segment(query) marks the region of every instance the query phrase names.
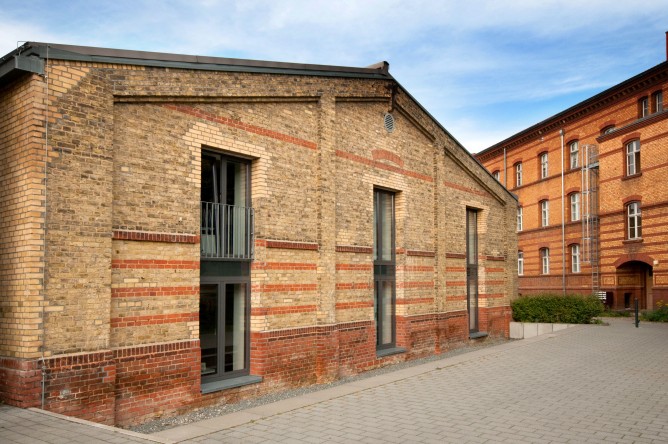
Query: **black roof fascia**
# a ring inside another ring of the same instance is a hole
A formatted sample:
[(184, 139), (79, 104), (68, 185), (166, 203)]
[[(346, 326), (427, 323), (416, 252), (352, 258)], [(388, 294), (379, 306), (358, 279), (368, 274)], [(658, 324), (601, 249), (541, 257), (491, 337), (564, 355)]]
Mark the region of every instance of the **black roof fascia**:
[(194, 56), (175, 54), (79, 46), (33, 42), (29, 42), (0, 59), (0, 66), (4, 65), (12, 57), (18, 54), (33, 54), (45, 59), (49, 58), (63, 60), (121, 64), (201, 70), (237, 72), (303, 75), (354, 78), (393, 79), (388, 70), (388, 65), (385, 61), (368, 68), (363, 68), (264, 61), (201, 56)]
[(477, 153), (476, 156), (482, 156), (502, 147), (503, 146), (514, 140), (530, 134), (551, 123), (570, 116), (574, 114), (578, 111), (594, 104), (612, 95), (616, 92), (620, 91), (640, 81), (643, 77), (650, 76), (664, 69), (668, 68), (668, 61), (665, 61), (605, 90), (556, 114), (541, 121), (503, 140)]

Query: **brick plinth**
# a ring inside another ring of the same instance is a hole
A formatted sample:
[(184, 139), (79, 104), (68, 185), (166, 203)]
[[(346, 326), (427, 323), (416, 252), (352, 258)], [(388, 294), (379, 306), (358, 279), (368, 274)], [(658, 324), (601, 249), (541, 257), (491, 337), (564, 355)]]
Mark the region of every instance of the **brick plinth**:
[(41, 380), (42, 378), (39, 363), (35, 360), (24, 360), (9, 358), (0, 358), (0, 398), (4, 403), (22, 408), (35, 407), (40, 405), (41, 391)]
[(44, 363), (46, 369), (45, 398), (45, 408), (50, 411), (110, 425), (114, 424), (116, 368), (111, 350), (92, 353), (84, 353), (63, 356), (46, 359)]

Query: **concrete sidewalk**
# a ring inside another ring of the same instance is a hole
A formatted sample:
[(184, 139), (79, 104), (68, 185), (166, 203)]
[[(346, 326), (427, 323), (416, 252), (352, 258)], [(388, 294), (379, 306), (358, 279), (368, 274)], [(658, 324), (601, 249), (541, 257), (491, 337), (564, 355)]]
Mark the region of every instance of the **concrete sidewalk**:
[(0, 407), (0, 442), (45, 442), (55, 444), (69, 442), (165, 442), (211, 443), (230, 442), (256, 443), (263, 442), (314, 443), (334, 442), (401, 443), (409, 442), (460, 443), (529, 442), (668, 443), (668, 324), (642, 323), (637, 330), (630, 319), (605, 319), (611, 326), (580, 326), (546, 335), (503, 344), (356, 381), (305, 395), (148, 435), (139, 434), (36, 411)]

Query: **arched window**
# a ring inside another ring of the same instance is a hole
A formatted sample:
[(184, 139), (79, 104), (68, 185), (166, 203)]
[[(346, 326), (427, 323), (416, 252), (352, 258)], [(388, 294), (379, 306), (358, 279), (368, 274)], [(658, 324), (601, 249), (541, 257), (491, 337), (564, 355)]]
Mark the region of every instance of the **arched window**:
[(547, 275), (551, 271), (549, 270), (550, 264), (549, 265), (550, 260), (550, 255), (549, 248), (543, 248), (539, 250), (539, 254), (541, 261), (541, 274)]
[(569, 144), (570, 156), (570, 169), (574, 169), (579, 167), (579, 143), (577, 140), (573, 141)]
[(547, 200), (543, 200), (541, 201), (540, 202), (540, 210), (541, 226), (546, 228), (549, 224), (549, 201)]
[(662, 91), (661, 90), (654, 92), (652, 95), (652, 102), (653, 112), (655, 113), (663, 111), (663, 98)]
[(580, 273), (581, 270), (580, 265), (580, 245), (578, 244), (573, 244), (570, 246), (571, 258), (571, 269), (572, 273)]
[(649, 100), (647, 96), (645, 96), (638, 100), (638, 117), (641, 118), (645, 117), (649, 115)]
[(545, 153), (541, 153), (539, 157), (540, 161), (540, 178), (543, 179), (547, 178), (549, 174), (548, 153), (544, 152)]
[(570, 221), (580, 221), (580, 193), (575, 192), (569, 195), (570, 205)]
[(639, 140), (634, 140), (626, 143), (626, 175), (631, 176), (640, 173), (640, 145)]
[(642, 236), (642, 232), (641, 227), (642, 227), (640, 202), (632, 202), (627, 205), (627, 239), (640, 239)]
[(497, 170), (492, 173), (492, 174), (495, 180), (500, 181), (500, 172), (501, 171)]

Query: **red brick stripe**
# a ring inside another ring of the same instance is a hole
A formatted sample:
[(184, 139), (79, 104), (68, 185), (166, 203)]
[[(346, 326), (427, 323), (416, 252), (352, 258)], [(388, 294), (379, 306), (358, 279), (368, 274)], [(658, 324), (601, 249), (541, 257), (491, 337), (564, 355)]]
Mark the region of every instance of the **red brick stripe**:
[(117, 230), (113, 230), (112, 239), (117, 240), (148, 241), (157, 242), (180, 243), (196, 244), (200, 242), (200, 235), (169, 233), (161, 233), (141, 231)]
[(252, 286), (252, 291), (255, 292), (265, 293), (280, 292), (307, 291), (313, 291), (317, 290), (317, 284), (259, 284)]
[(138, 326), (154, 325), (187, 322), (199, 321), (199, 313), (195, 312), (193, 313), (158, 314), (153, 315), (137, 316), (119, 317), (111, 319), (111, 328), (137, 327)]
[(355, 154), (340, 150), (336, 150), (336, 156), (379, 169), (385, 170), (397, 173), (405, 176), (414, 178), (428, 182), (433, 182), (433, 178), (430, 176), (412, 171), (402, 168), (382, 163), (380, 161), (363, 157)]
[(466, 255), (462, 253), (446, 253), (446, 258), (459, 259), (466, 259)]
[(358, 246), (338, 245), (335, 248), (336, 253), (337, 252), (361, 253), (368, 254), (372, 254), (373, 252), (373, 247)]
[(397, 299), (396, 304), (399, 305), (409, 305), (418, 304), (433, 303), (435, 299), (431, 298), (416, 298), (414, 299)]
[(445, 267), (445, 271), (448, 272), (466, 272), (466, 268), (464, 267)]
[(488, 194), (487, 193), (476, 190), (469, 188), (463, 186), (458, 184), (446, 181), (442, 183), (447, 187), (454, 189), (481, 196), (488, 196)]
[(300, 306), (270, 307), (256, 307), (251, 309), (251, 315), (256, 316), (274, 315), (291, 314), (314, 312), (318, 310), (316, 305), (302, 305)]
[(406, 250), (406, 251), (407, 256), (411, 256), (430, 257), (435, 257), (435, 252), (431, 251), (410, 250)]
[(373, 288), (373, 284), (364, 282), (362, 283), (358, 282), (356, 283), (337, 283), (336, 286), (336, 290), (355, 290), (364, 289), (364, 290)]
[(397, 155), (389, 151), (381, 149), (377, 149), (372, 151), (372, 156), (373, 160), (387, 160), (392, 162), (396, 164), (401, 167), (405, 166), (404, 165), (404, 161)]
[(485, 258), (489, 261), (505, 261), (506, 259), (505, 257), (501, 256), (485, 256)]
[(336, 265), (336, 270), (339, 271), (371, 271), (374, 265), (370, 264), (359, 264), (343, 263), (339, 263), (337, 264)]
[(133, 287), (111, 288), (111, 298), (145, 297), (179, 296), (192, 295), (197, 295), (201, 292), (199, 286), (177, 286), (173, 287)]
[(374, 306), (374, 305), (373, 301), (359, 301), (355, 302), (339, 302), (335, 303), (336, 309), (352, 309), (369, 308)]
[(259, 270), (317, 270), (317, 265), (310, 263), (301, 263), (279, 262), (253, 262), (251, 268)]
[(433, 272), (434, 270), (434, 266), (417, 266), (405, 265), (403, 266), (397, 266), (397, 270), (400, 270), (408, 272)]
[(285, 249), (304, 250), (308, 250), (317, 251), (319, 248), (319, 244), (315, 243), (299, 242), (279, 240), (273, 240), (259, 239), (254, 243), (258, 246), (269, 248)]
[(200, 118), (209, 121), (221, 124), (255, 134), (279, 140), (310, 149), (317, 150), (317, 144), (313, 142), (274, 131), (254, 125), (249, 124), (233, 119), (212, 114), (195, 108), (190, 106), (182, 105), (162, 104), (163, 107)]
[(169, 260), (158, 260), (148, 259), (128, 260), (114, 259), (112, 262), (112, 268), (117, 269), (189, 269), (193, 270), (200, 269), (200, 261)]

